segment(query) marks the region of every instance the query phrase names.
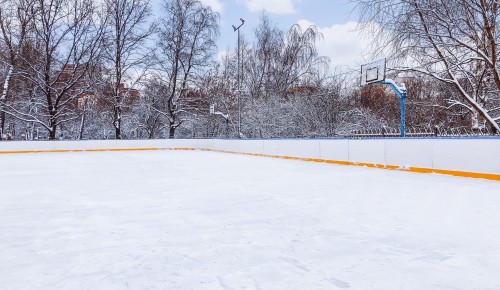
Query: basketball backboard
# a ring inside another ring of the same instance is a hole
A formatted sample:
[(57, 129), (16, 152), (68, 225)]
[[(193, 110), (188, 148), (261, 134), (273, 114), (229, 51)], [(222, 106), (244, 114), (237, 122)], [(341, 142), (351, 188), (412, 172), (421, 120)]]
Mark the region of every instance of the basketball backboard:
[(360, 85), (363, 86), (372, 83), (381, 82), (385, 80), (386, 72), (386, 58), (382, 59), (376, 60), (366, 64), (361, 65), (361, 80)]

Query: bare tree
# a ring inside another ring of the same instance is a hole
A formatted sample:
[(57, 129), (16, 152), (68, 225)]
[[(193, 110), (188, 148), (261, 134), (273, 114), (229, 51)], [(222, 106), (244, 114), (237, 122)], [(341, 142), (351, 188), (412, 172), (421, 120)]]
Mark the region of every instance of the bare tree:
[(4, 109), (10, 90), (12, 79), (15, 73), (20, 57), (22, 48), (29, 32), (30, 25), (35, 14), (34, 7), (34, 0), (7, 0), (1, 2), (0, 13), (0, 27), (1, 35), (0, 39), (7, 52), (6, 64), (8, 68), (6, 72), (0, 97), (0, 140), (1, 140), (5, 122), (5, 114)]
[(176, 129), (183, 123), (182, 115), (188, 113), (182, 104), (188, 93), (196, 87), (195, 81), (202, 71), (211, 65), (211, 59), (216, 47), (216, 38), (219, 33), (219, 14), (212, 11), (210, 7), (204, 5), (198, 0), (165, 0), (163, 4), (164, 14), (158, 33), (158, 53), (157, 58), (159, 65), (159, 70), (163, 72), (167, 90), (166, 102), (162, 111), (168, 121), (169, 133), (169, 138), (174, 138)]
[(271, 23), (267, 15), (263, 13), (255, 33), (257, 41), (252, 50), (247, 53), (249, 55), (246, 67), (246, 86), (249, 92), (252, 97), (263, 97), (275, 94), (285, 97), (288, 90), (294, 86), (308, 85), (325, 72), (328, 64), (327, 58), (318, 55), (317, 44), (321, 39), (322, 35), (315, 26), (311, 26), (305, 29), (298, 25), (293, 25), (286, 33), (275, 27)]
[(50, 1), (36, 0), (34, 4), (33, 31), (32, 45), (35, 49), (37, 56), (22, 60), (28, 68), (24, 76), (34, 87), (28, 99), (21, 100), (21, 104), (13, 105), (5, 104), (5, 113), (25, 122), (35, 123), (47, 129), (49, 139), (55, 139), (58, 126), (80, 118), (75, 111), (78, 98), (92, 93), (95, 82), (94, 74), (98, 72), (96, 63), (100, 53), (103, 30), (100, 24), (96, 19), (96, 11), (92, 0), (58, 0)]
[[(104, 3), (108, 19), (108, 32), (109, 38), (106, 44), (106, 51), (105, 55), (110, 67), (108, 81), (112, 89), (112, 93), (105, 92), (105, 97), (112, 106), (112, 118), (116, 139), (122, 139), (122, 128), (123, 110), (127, 99), (131, 97), (140, 80), (144, 77), (147, 67), (147, 48), (145, 47), (147, 39), (153, 32), (154, 24), (148, 21), (151, 16), (151, 8), (149, 0), (105, 0)], [(130, 83), (128, 88), (124, 88), (124, 82)]]
[(499, 19), (498, 0), (439, 0), (435, 1), (425, 0), (357, 0), (361, 20), (364, 24), (362, 28), (378, 37), (378, 47), (392, 53), (391, 58), (400, 60), (395, 69), (402, 71), (413, 71), (429, 76), (451, 86), (460, 98), (448, 97), (449, 107), (462, 106), (471, 112), (472, 128), (480, 127), (479, 116), (495, 131), (500, 132), (500, 70), (498, 46), (499, 37), (498, 26)]
[(307, 84), (311, 80), (318, 76), (328, 63), (326, 58), (319, 56), (317, 49), (317, 43), (322, 37), (316, 26), (311, 26), (303, 30), (301, 26), (296, 24), (289, 29), (284, 40), (280, 57), (275, 64), (275, 69), (274, 73), (275, 81), (275, 85), (283, 96), (289, 88), (294, 86)]
[(247, 77), (245, 81), (246, 81), (248, 92), (253, 99), (259, 97), (267, 97), (275, 88), (273, 80), (274, 74), (274, 66), (279, 63), (280, 56), (284, 39), (284, 32), (278, 28), (272, 25), (270, 19), (266, 14), (262, 14), (258, 25), (255, 31), (256, 43), (254, 47), (250, 53), (245, 53), (248, 55), (245, 67)]
[(165, 104), (167, 92), (168, 92), (166, 84), (162, 80), (160, 75), (154, 74), (145, 80), (145, 84), (144, 84), (140, 99), (140, 103), (134, 115), (138, 127), (139, 135), (149, 139), (160, 137), (164, 129), (168, 127), (165, 116), (162, 110)]

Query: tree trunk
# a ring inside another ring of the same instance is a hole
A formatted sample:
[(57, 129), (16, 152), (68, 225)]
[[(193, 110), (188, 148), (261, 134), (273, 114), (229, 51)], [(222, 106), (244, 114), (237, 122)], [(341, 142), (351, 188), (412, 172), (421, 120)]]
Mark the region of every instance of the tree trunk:
[(115, 139), (122, 139), (121, 128), (121, 112), (120, 107), (115, 107), (114, 110), (114, 120), (113, 124), (115, 128)]
[(5, 130), (5, 112), (1, 111), (3, 112), (0, 112), (0, 140), (3, 140), (3, 134)]
[(176, 128), (173, 123), (170, 123), (169, 130), (169, 137), (170, 139), (174, 139), (175, 132)]
[[(0, 97), (0, 131), (2, 132), (4, 131), (5, 117), (5, 112), (3, 111), (4, 107), (3, 103), (6, 101), (7, 97), (10, 87), (11, 79), (14, 72), (14, 66), (15, 65), (11, 64), (8, 71), (6, 76), (4, 82), (2, 93)], [(2, 136), (0, 134), (0, 140), (2, 140)]]
[(85, 124), (85, 115), (87, 114), (83, 113), (80, 125), (79, 140), (82, 140), (83, 139), (83, 135), (85, 127), (84, 128)]
[(51, 125), (51, 127), (49, 131), (49, 140), (55, 140), (56, 138), (56, 127), (53, 123), (53, 125)]
[(49, 131), (49, 140), (55, 140), (56, 138), (57, 123), (57, 119), (55, 118), (56, 112), (57, 111), (54, 107), (50, 107), (49, 110), (50, 119), (49, 120), (49, 126), (50, 130)]

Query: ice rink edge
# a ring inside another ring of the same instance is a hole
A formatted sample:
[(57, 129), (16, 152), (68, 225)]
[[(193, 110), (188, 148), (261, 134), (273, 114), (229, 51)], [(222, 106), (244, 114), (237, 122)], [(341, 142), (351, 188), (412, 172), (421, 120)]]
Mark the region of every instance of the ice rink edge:
[(88, 149), (68, 149), (46, 150), (18, 150), (0, 151), (0, 155), (5, 154), (24, 154), (45, 153), (98, 152), (115, 152), (138, 151), (155, 151), (159, 150), (182, 151), (192, 151), (196, 150), (232, 154), (236, 154), (259, 157), (265, 157), (279, 159), (293, 160), (340, 165), (351, 166), (357, 166), (390, 170), (396, 170), (417, 173), (424, 173), (428, 174), (433, 173), (461, 177), (487, 179), (487, 180), (500, 181), (500, 174), (495, 174), (463, 171), (439, 169), (405, 166), (401, 166), (382, 164), (359, 162), (325, 159), (300, 157), (280, 155), (275, 155), (255, 153), (232, 151), (204, 148), (185, 148), (181, 147), (177, 148), (168, 148), (150, 147), (148, 148), (110, 148), (102, 149), (98, 148)]

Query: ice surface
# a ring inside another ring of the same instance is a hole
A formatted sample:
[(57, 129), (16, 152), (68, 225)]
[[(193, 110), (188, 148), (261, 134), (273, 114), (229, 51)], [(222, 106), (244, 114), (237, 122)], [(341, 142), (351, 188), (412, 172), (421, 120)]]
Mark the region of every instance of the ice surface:
[(402, 172), (207, 152), (152, 151), (148, 152), (53, 153), (0, 156), (0, 289), (328, 289), (500, 289), (500, 184), (494, 181)]

